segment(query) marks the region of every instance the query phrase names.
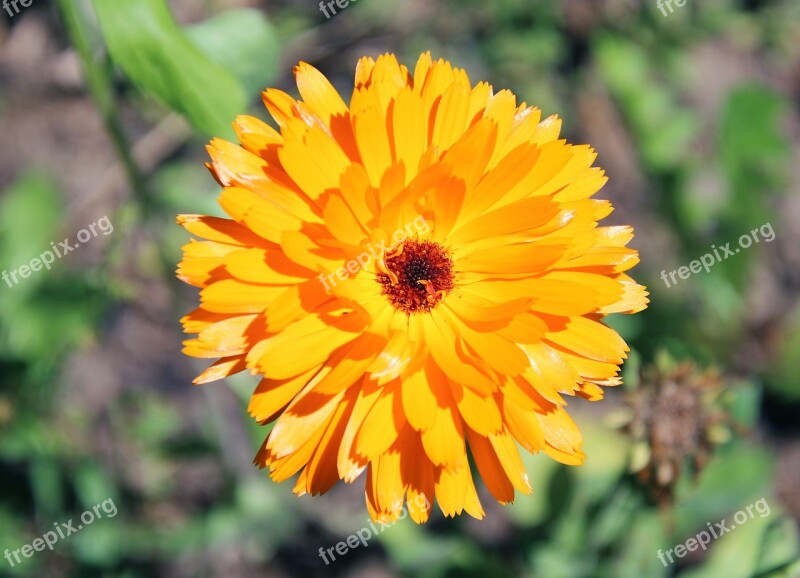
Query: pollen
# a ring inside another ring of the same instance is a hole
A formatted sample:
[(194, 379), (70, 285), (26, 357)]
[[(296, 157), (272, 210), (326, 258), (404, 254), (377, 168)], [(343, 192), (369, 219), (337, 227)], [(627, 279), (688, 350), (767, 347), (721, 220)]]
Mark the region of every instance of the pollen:
[(453, 263), (446, 250), (438, 243), (427, 241), (407, 241), (390, 249), (378, 263), (379, 270), (377, 278), (382, 287), (382, 294), (386, 296), (394, 308), (408, 314), (431, 311), (454, 288)]

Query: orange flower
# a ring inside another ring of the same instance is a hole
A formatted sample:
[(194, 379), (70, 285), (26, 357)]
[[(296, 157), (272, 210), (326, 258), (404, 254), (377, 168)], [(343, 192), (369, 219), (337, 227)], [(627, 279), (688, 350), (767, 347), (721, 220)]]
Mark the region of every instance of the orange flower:
[(629, 348), (601, 319), (609, 313), (633, 313), (645, 309), (647, 292), (623, 272), (638, 263), (637, 251), (624, 247), (634, 235), (630, 226), (596, 227), (613, 210), (607, 201), (590, 199), (606, 181), (592, 148), (559, 141), (560, 121), (519, 103), (510, 91), (494, 92), (486, 82), (471, 86), (466, 73), (425, 53), (418, 59), (413, 75), (391, 55), (359, 60), (349, 107), (321, 73), (303, 62), (294, 69), (301, 100), (271, 88), (263, 99), (280, 130), (246, 115), (234, 121), (240, 145), (214, 139), (209, 148), (210, 168), (223, 187), (219, 203), (231, 219), (182, 214), (177, 221), (200, 240), (186, 244), (177, 276), (200, 289), (200, 307), (183, 319), (185, 332), (199, 335), (185, 342), (186, 355), (219, 359), (195, 380), (202, 384), (248, 369), (263, 376), (251, 399), (248, 411), (262, 424), (276, 422), (254, 461), (280, 482), (300, 472), (294, 493), (322, 494), (341, 479), (350, 483), (366, 470), (366, 504), (373, 520), (397, 520), (406, 502), (411, 519), (425, 522), (435, 498), (445, 515), (483, 516), (467, 452), (491, 494), (502, 503), (512, 502), (516, 490), (531, 491), (518, 446), (568, 464), (582, 463), (581, 434), (564, 408), (563, 394), (599, 400), (605, 386), (620, 384), (618, 370)]

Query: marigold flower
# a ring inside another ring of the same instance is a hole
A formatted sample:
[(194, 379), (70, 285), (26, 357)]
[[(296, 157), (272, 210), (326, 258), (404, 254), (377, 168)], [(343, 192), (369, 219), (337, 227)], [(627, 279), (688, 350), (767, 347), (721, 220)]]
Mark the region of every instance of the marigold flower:
[(223, 188), (219, 202), (231, 219), (182, 214), (177, 221), (199, 239), (186, 244), (177, 277), (200, 288), (200, 307), (183, 319), (184, 330), (198, 336), (185, 342), (186, 355), (219, 359), (194, 381), (204, 383), (246, 370), (263, 376), (250, 401), (249, 413), (262, 424), (275, 423), (254, 461), (280, 483), (299, 472), (294, 493), (323, 494), (340, 479), (351, 483), (366, 470), (366, 505), (373, 520), (396, 521), (405, 505), (416, 523), (427, 521), (434, 498), (445, 515), (483, 516), (467, 452), (490, 493), (501, 503), (512, 502), (516, 491), (532, 491), (517, 447), (544, 453), (565, 464), (580, 464), (582, 436), (565, 410), (564, 394), (599, 400), (605, 386), (615, 385), (628, 346), (600, 320), (609, 313), (632, 313), (645, 309), (647, 292), (624, 273), (638, 262), (638, 252), (625, 247), (634, 234), (628, 226), (598, 227), (597, 222), (613, 211), (609, 201), (590, 199), (607, 181), (590, 146), (573, 146), (559, 139), (560, 121), (518, 102), (513, 94), (482, 82), (472, 87), (466, 73), (424, 53), (412, 73), (392, 55), (360, 59), (355, 71), (355, 85), (349, 107), (322, 73), (302, 62), (294, 70), (301, 100), (271, 88), (262, 95), (279, 131), (248, 115), (234, 122), (240, 144), (212, 140), (209, 167)]

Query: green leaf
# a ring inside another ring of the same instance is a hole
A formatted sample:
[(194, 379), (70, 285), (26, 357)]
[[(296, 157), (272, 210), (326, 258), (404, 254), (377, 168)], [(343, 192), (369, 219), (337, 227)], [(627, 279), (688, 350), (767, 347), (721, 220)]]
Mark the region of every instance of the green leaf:
[(797, 361), (800, 357), (800, 315), (794, 315), (795, 318), (786, 331), (777, 358), (771, 367), (768, 373), (769, 378), (767, 383), (770, 389), (789, 400), (800, 400), (800, 365)]
[(640, 373), (642, 364), (642, 357), (636, 349), (631, 349), (628, 357), (622, 369), (622, 374), (623, 384), (626, 391), (634, 391), (638, 389), (640, 385), (641, 379)]
[(210, 59), (194, 45), (173, 20), (165, 0), (93, 0), (103, 36), (114, 61), (139, 88), (154, 95), (170, 108), (182, 114), (199, 130), (209, 135), (232, 136), (230, 124), (236, 115), (243, 112), (247, 103), (244, 88), (237, 79), (220, 65)]
[(658, 170), (672, 169), (687, 161), (687, 151), (697, 129), (695, 114), (679, 106), (674, 88), (660, 80), (654, 72), (654, 57), (636, 42), (619, 36), (602, 35), (594, 42), (598, 69), (612, 94), (620, 103), (622, 112), (631, 126), (641, 154), (647, 165)]
[(638, 578), (644, 576), (651, 578), (658, 578), (667, 575), (667, 570), (657, 556), (659, 546), (666, 541), (664, 536), (663, 525), (658, 513), (647, 509), (641, 509), (629, 529), (629, 533), (626, 539), (622, 541), (621, 552), (610, 561), (608, 572), (602, 575), (618, 578)]
[(775, 518), (776, 512), (767, 512), (766, 514), (756, 513), (741, 524), (732, 521), (726, 525), (732, 530), (710, 543), (707, 562), (700, 568), (692, 569), (680, 574), (680, 578), (716, 578), (722, 576), (728, 578), (779, 577), (794, 576), (788, 573), (790, 564), (797, 559), (798, 549), (797, 532), (790, 520), (781, 517)]
[[(105, 306), (105, 299), (100, 291), (75, 275), (51, 278), (43, 271), (38, 274), (44, 278), (43, 288), (15, 306), (0, 309), (0, 350), (7, 356), (27, 360), (42, 372), (48, 372), (55, 369), (63, 353), (73, 347), (91, 333), (93, 324)], [(55, 276), (55, 270), (49, 274)]]
[[(785, 119), (788, 106), (783, 97), (771, 88), (754, 84), (746, 84), (732, 91), (722, 111), (718, 141), (718, 155), (725, 172), (732, 193), (723, 215), (723, 230), (737, 236), (772, 220), (776, 216), (766, 201), (767, 194), (774, 194), (786, 188), (788, 164), (791, 158), (791, 146), (785, 134)], [(747, 251), (747, 258), (721, 263), (723, 270), (729, 270), (731, 278), (741, 281), (746, 277), (748, 263), (754, 258), (755, 252)]]
[(762, 540), (758, 566), (759, 576), (775, 578), (782, 577), (787, 578), (797, 576), (798, 566), (794, 564), (800, 561), (800, 539), (797, 528), (791, 518), (781, 516), (777, 519), (771, 521), (764, 532)]
[(250, 9), (225, 11), (201, 23), (185, 29), (188, 38), (210, 58), (234, 74), (244, 87), (248, 96), (257, 93), (276, 77), (278, 68), (277, 63), (279, 42), (275, 31), (261, 10)]
[(579, 493), (590, 501), (606, 501), (625, 470), (628, 459), (629, 445), (626, 438), (620, 433), (597, 422), (589, 422), (582, 426), (585, 430), (585, 451), (588, 456), (594, 456), (585, 462), (581, 468), (576, 468), (574, 474), (579, 484)]
[(534, 489), (532, 494), (520, 497), (505, 508), (510, 519), (522, 527), (531, 527), (542, 523), (551, 511), (553, 506), (549, 499), (549, 492), (545, 490), (553, 484), (553, 477), (560, 468), (559, 464), (553, 460), (545, 457), (524, 452), (522, 458), (529, 476), (529, 480)]
[(678, 536), (690, 535), (710, 522), (719, 520), (733, 513), (768, 493), (774, 473), (775, 459), (762, 448), (742, 442), (738, 442), (719, 450), (701, 475), (697, 483), (685, 492), (679, 492), (678, 503), (676, 507), (677, 529)]
[[(112, 500), (112, 503), (108, 505), (110, 511), (113, 504), (113, 500), (117, 495), (116, 488), (106, 472), (95, 464), (85, 463), (79, 467), (74, 475), (73, 480), (75, 491), (80, 500), (80, 503), (83, 507), (88, 509), (107, 500)], [(101, 516), (106, 517), (107, 513), (101, 514)]]
[[(6, 191), (0, 203), (0, 260), (3, 269), (8, 271), (7, 278), (0, 282), (0, 350), (2, 359), (28, 360), (31, 369), (42, 375), (55, 368), (59, 355), (80, 340), (88, 331), (94, 314), (102, 304), (85, 275), (68, 275), (69, 270), (59, 258), (42, 266), (42, 253), (51, 252), (51, 244), (57, 244), (67, 235), (60, 231), (63, 225), (63, 210), (58, 193), (53, 183), (47, 177), (31, 174), (21, 178)], [(23, 265), (28, 268), (28, 277), (23, 278), (20, 269)], [(38, 270), (33, 268), (32, 259), (40, 261)]]
[(743, 381), (730, 386), (727, 390), (723, 402), (736, 422), (750, 429), (755, 429), (757, 426), (761, 405), (762, 389), (760, 385), (750, 381)]
[[(15, 270), (22, 265), (28, 265), (30, 260), (49, 248), (51, 240), (57, 242), (59, 224), (63, 214), (61, 204), (54, 184), (47, 178), (33, 173), (22, 177), (5, 192), (0, 203), (0, 262), (11, 270)], [(18, 277), (19, 282), (9, 289), (7, 280), (2, 286), (4, 293), (3, 301), (7, 302), (11, 298), (5, 294), (5, 289), (15, 296), (32, 291), (43, 279), (43, 275), (32, 274), (30, 278), (23, 280)]]
[(409, 575), (420, 576), (426, 570), (429, 576), (433, 568), (459, 561), (463, 561), (468, 557), (469, 547), (465, 541), (453, 536), (430, 535), (421, 527), (413, 523), (406, 513), (401, 521), (384, 526), (373, 524), (379, 533), (375, 535), (369, 525), (369, 520), (362, 518), (363, 527), (352, 526), (351, 534), (364, 536), (365, 546), (360, 541), (356, 547), (360, 549), (380, 542), (387, 550), (389, 556), (398, 567), (408, 572)]
[(30, 468), (31, 488), (39, 514), (47, 516), (54, 516), (63, 508), (64, 497), (62, 490), (62, 477), (58, 465), (54, 460), (45, 458), (32, 459)]
[(786, 160), (790, 152), (789, 145), (781, 129), (781, 120), (786, 108), (783, 98), (773, 90), (767, 87), (753, 84), (742, 86), (733, 91), (726, 103), (723, 113), (719, 140), (720, 155), (731, 178), (738, 178), (743, 170)]

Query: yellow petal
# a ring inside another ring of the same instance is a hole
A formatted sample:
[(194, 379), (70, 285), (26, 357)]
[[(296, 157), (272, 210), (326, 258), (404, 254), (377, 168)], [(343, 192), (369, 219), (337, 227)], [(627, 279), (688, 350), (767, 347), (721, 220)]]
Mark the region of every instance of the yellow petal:
[(431, 355), (446, 376), (458, 383), (469, 386), (479, 392), (491, 392), (498, 386), (484, 373), (468, 362), (463, 347), (457, 339), (455, 333), (434, 309), (430, 315), (425, 316), (422, 321), (426, 336), (425, 340), (429, 347)]
[(352, 114), (352, 124), (359, 152), (371, 184), (376, 187), (380, 184), (384, 172), (392, 163), (391, 149), (385, 127), (385, 119), (380, 111), (375, 94), (367, 89), (354, 91), (351, 104)]
[(430, 145), (445, 150), (453, 146), (464, 133), (466, 126), (470, 100), (470, 87), (463, 77), (457, 77), (457, 81), (452, 84), (445, 90), (437, 109), (432, 137)]
[(289, 123), (290, 130), (284, 131), (285, 144), (278, 152), (281, 165), (289, 176), (306, 195), (313, 200), (318, 199), (325, 191), (337, 189), (342, 172), (350, 165), (351, 161), (340, 146), (324, 128), (316, 124), (308, 126), (297, 119)]
[(225, 268), (230, 275), (239, 280), (251, 283), (277, 285), (290, 285), (300, 283), (313, 276), (314, 272), (303, 268), (288, 259), (280, 251), (252, 248), (238, 250), (227, 255), (224, 261)]
[[(275, 423), (271, 431), (266, 447), (276, 459), (294, 453), (309, 441), (313, 435), (326, 426), (340, 404), (344, 392), (331, 396), (319, 396), (313, 392), (313, 387), (307, 386), (288, 406)], [(321, 437), (324, 430), (319, 433)]]
[[(197, 338), (185, 341), (184, 353), (196, 357), (225, 357), (242, 354), (247, 351), (253, 340), (258, 338), (258, 328), (254, 322), (259, 316), (254, 314), (227, 318), (202, 330)], [(252, 335), (255, 330), (256, 336)]]
[(319, 367), (315, 367), (304, 373), (288, 379), (278, 380), (262, 378), (251, 397), (247, 412), (258, 422), (270, 422), (274, 415), (284, 409), (292, 400), (311, 380), (319, 372)]
[(265, 241), (251, 231), (232, 220), (209, 216), (184, 214), (178, 216), (177, 223), (194, 235), (211, 241), (244, 247), (263, 246)]
[(203, 384), (230, 376), (246, 369), (246, 365), (244, 355), (240, 355), (232, 357), (225, 357), (214, 363), (192, 381), (196, 384)]
[(418, 172), (419, 162), (422, 156), (426, 142), (426, 126), (422, 100), (418, 93), (407, 87), (399, 93), (393, 105), (392, 116), (395, 157), (398, 162), (402, 162), (406, 169), (406, 176), (410, 181)]
[(347, 111), (347, 107), (340, 95), (324, 75), (312, 66), (304, 62), (300, 62), (294, 69), (295, 78), (299, 92), (305, 103), (329, 126), (331, 117), (342, 115)]
[(527, 474), (517, 448), (508, 432), (504, 431), (494, 434), (490, 434), (488, 438), (495, 452), (500, 463), (509, 479), (514, 487), (526, 494), (531, 492), (532, 488), (529, 482)]
[(621, 364), (629, 348), (619, 335), (613, 330), (601, 323), (584, 317), (571, 317), (564, 330), (548, 334), (547, 339), (555, 344), (589, 358), (616, 364)]
[(480, 395), (468, 388), (451, 382), (451, 390), (459, 412), (466, 424), (480, 435), (487, 436), (492, 433), (496, 433), (503, 429), (503, 421), (494, 396), (486, 395)]
[(203, 308), (208, 311), (219, 313), (258, 313), (264, 311), (271, 302), (285, 290), (280, 286), (257, 285), (245, 283), (232, 279), (227, 279), (209, 285), (200, 292), (200, 297)]
[(397, 439), (398, 434), (405, 423), (405, 418), (402, 414), (400, 395), (400, 383), (396, 381), (385, 386), (366, 417), (357, 435), (355, 447), (357, 453), (370, 461), (375, 459), (388, 450)]
[(482, 480), (491, 494), (503, 505), (514, 501), (514, 487), (504, 470), (493, 447), (487, 437), (482, 436), (468, 429), (467, 431), (469, 446)]
[(341, 479), (348, 483), (354, 481), (367, 466), (368, 462), (363, 456), (359, 456), (355, 449), (355, 440), (365, 419), (382, 392), (382, 388), (377, 386), (378, 385), (364, 378), (359, 389), (354, 408), (344, 432), (337, 457), (337, 470)]
[(326, 428), (325, 432), (319, 441), (313, 455), (304, 471), (304, 484), (300, 485), (299, 481), (294, 493), (301, 494), (307, 493), (313, 495), (325, 494), (339, 479), (336, 468), (336, 463), (338, 447), (354, 403), (357, 392), (356, 388), (350, 388), (345, 394), (338, 406)]
[[(433, 464), (449, 470), (467, 467), (462, 419), (447, 391), (447, 398), (443, 395), (438, 397), (439, 403), (435, 410), (436, 416), (430, 429), (421, 431), (421, 438), (423, 446), (428, 457)], [(447, 387), (446, 384), (437, 384), (436, 387)]]
[(436, 468), (435, 487), (436, 496), (440, 509), (446, 517), (453, 517), (462, 513), (466, 501), (468, 489), (468, 477), (471, 476), (469, 467), (466, 463), (457, 469), (452, 469)]

